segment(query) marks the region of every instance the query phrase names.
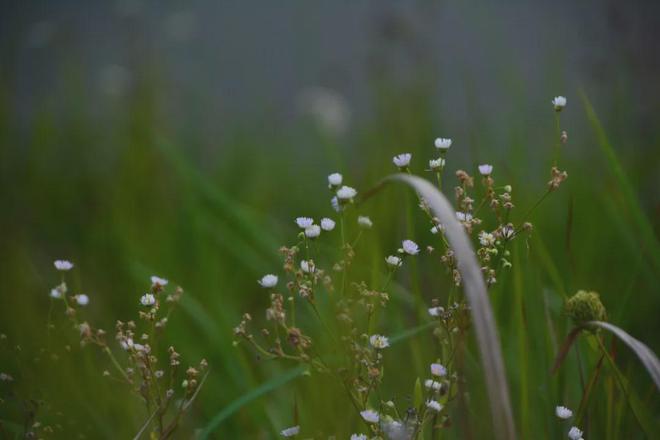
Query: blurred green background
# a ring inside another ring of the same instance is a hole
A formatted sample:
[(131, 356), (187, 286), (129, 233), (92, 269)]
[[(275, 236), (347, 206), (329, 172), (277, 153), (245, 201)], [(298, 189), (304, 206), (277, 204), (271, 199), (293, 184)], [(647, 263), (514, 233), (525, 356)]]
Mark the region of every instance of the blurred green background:
[[(212, 427), (211, 438), (274, 438), (279, 430), (293, 424), (295, 401), (306, 436), (347, 438), (359, 425), (330, 378), (299, 376), (291, 364), (258, 362), (246, 349), (233, 347), (231, 330), (245, 310), (260, 318), (268, 300), (255, 282), (264, 273), (280, 271), (278, 246), (294, 242), (296, 215), (331, 216), (325, 178), (330, 172), (342, 171), (346, 183), (363, 192), (393, 170), (392, 155), (413, 152), (413, 170), (423, 175), (436, 136), (454, 138), (447, 167), (475, 172), (477, 163), (493, 163), (497, 183), (511, 183), (519, 217), (543, 193), (547, 181), (555, 129), (551, 98), (560, 94), (569, 97), (561, 122), (569, 137), (561, 165), (570, 174), (566, 184), (533, 214), (534, 235), (514, 248), (514, 268), (493, 291), (518, 427), (522, 438), (563, 438), (562, 427), (552, 415), (556, 403), (577, 407), (581, 394), (579, 367), (573, 352), (557, 377), (548, 374), (556, 348), (571, 327), (561, 312), (562, 295), (584, 288), (599, 291), (612, 321), (660, 352), (660, 250), (659, 246), (660, 86), (658, 2), (459, 2), (189, 2), (69, 2), (4, 2), (0, 10), (0, 332), (8, 336), (0, 351), (0, 370), (13, 374), (22, 397), (45, 400), (41, 418), (64, 425), (57, 438), (132, 438), (146, 416), (138, 401), (100, 376), (107, 361), (92, 347), (79, 350), (76, 337), (58, 313), (56, 359), (44, 352), (49, 291), (59, 280), (51, 261), (62, 257), (75, 261), (70, 287), (91, 297), (85, 318), (110, 331), (117, 319), (135, 319), (138, 298), (148, 287), (150, 274), (164, 276), (186, 289), (183, 307), (173, 317), (166, 336), (191, 364), (206, 356), (213, 370), (178, 438), (190, 438), (197, 429)], [(382, 259), (405, 237), (427, 244), (431, 237), (409, 191), (393, 188), (360, 207), (376, 224), (363, 240), (356, 266), (367, 282), (383, 277)], [(445, 298), (449, 284), (433, 258), (422, 258), (398, 276), (385, 334), (394, 335), (423, 323), (425, 305), (434, 297)], [(586, 420), (591, 438), (644, 438), (610, 375), (600, 381)], [(417, 375), (423, 377), (433, 354), (428, 333), (393, 346), (384, 384), (394, 398), (405, 403)], [(480, 420), (476, 427), (458, 423), (445, 438), (487, 438), (490, 431), (475, 351), (471, 353), (472, 407), (455, 420)], [(654, 421), (658, 421), (659, 395), (637, 361), (620, 345), (616, 360)], [(17, 417), (16, 401), (9, 399), (0, 408), (0, 419)], [(586, 375), (597, 358), (582, 344)], [(250, 401), (250, 393), (265, 383), (275, 390)]]

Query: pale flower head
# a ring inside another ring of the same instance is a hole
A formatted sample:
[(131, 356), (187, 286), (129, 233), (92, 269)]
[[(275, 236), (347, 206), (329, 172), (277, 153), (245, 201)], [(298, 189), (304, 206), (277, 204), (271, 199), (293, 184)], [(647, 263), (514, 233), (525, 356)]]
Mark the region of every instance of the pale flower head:
[(262, 277), (258, 282), (262, 287), (267, 288), (271, 288), (276, 286), (278, 282), (278, 277), (275, 275), (271, 274), (267, 274)]
[(478, 166), (479, 171), (482, 176), (488, 176), (492, 173), (493, 167), (492, 165), (488, 164), (483, 164)]
[(343, 178), (343, 176), (339, 173), (333, 173), (328, 176), (328, 183), (331, 188), (333, 187), (337, 187), (342, 184)]
[(352, 200), (357, 194), (357, 192), (354, 188), (347, 186), (343, 186), (337, 190), (336, 196), (339, 200), (340, 202), (344, 202)]
[(151, 276), (151, 281), (153, 289), (154, 288), (161, 288), (167, 285), (168, 284), (168, 280), (154, 275), (155, 276)]
[(431, 379), (427, 379), (424, 384), (426, 388), (435, 392), (439, 392), (442, 388), (442, 384), (439, 382)]
[(63, 295), (59, 287), (57, 287), (50, 290), (50, 297), (54, 299), (61, 299)]
[(459, 212), (461, 211), (457, 212), (456, 211), (456, 216), (459, 221), (464, 222), (468, 222), (472, 221), (473, 217), (471, 213)]
[(565, 107), (567, 103), (567, 99), (563, 96), (557, 96), (553, 98), (552, 103), (554, 107), (555, 111), (560, 111)]
[(428, 311), (429, 315), (433, 317), (437, 317), (444, 313), (444, 308), (441, 306), (436, 306), (438, 307), (433, 307), (428, 309)]
[(447, 150), (451, 147), (452, 143), (452, 139), (446, 138), (437, 138), (434, 143), (436, 148), (437, 148), (441, 150)]
[(76, 295), (75, 299), (78, 305), (82, 306), (86, 306), (89, 302), (89, 297), (85, 294), (79, 294), (77, 295)]
[(67, 260), (55, 260), (54, 263), (55, 268), (60, 271), (67, 271), (71, 270), (74, 266), (75, 265), (71, 262)]
[(389, 341), (387, 337), (381, 335), (375, 334), (370, 337), (370, 343), (374, 348), (379, 349), (383, 349), (389, 347)]
[(573, 414), (571, 410), (564, 406), (557, 406), (555, 410), (556, 416), (561, 419), (566, 419), (571, 418)]
[(281, 435), (285, 437), (292, 437), (299, 434), (300, 428), (300, 426), (295, 426), (284, 429), (280, 433)]
[(350, 440), (368, 440), (368, 437), (364, 434), (359, 434), (355, 433), (351, 435)]
[(438, 171), (444, 168), (445, 164), (446, 163), (444, 158), (440, 158), (436, 159), (433, 159), (429, 160), (429, 166), (432, 171)]
[(446, 368), (441, 364), (439, 363), (432, 363), (430, 366), (431, 374), (434, 376), (441, 377), (446, 376), (447, 372)]
[(357, 220), (359, 226), (364, 229), (369, 229), (373, 226), (373, 222), (371, 220), (368, 216), (359, 216)]
[(305, 229), (313, 225), (314, 220), (312, 218), (306, 217), (296, 217), (295, 221), (299, 228), (304, 229)]
[(140, 303), (144, 306), (151, 306), (155, 304), (156, 300), (154, 295), (150, 293), (148, 293), (143, 295), (140, 299)]
[(335, 221), (329, 218), (323, 218), (321, 221), (321, 228), (326, 231), (332, 231), (335, 227), (336, 224)]
[(426, 403), (427, 408), (428, 408), (436, 412), (440, 412), (442, 410), (443, 406), (438, 402), (434, 400), (428, 400)]
[(306, 273), (313, 273), (315, 270), (315, 266), (313, 261), (311, 260), (301, 260), (300, 265), (301, 270)]
[(317, 225), (312, 225), (308, 227), (307, 227), (304, 232), (306, 237), (311, 239), (316, 238), (321, 235), (321, 227)]
[(402, 243), (402, 250), (407, 254), (412, 255), (416, 255), (420, 252), (419, 247), (416, 243), (411, 240), (404, 240)]
[(390, 255), (385, 259), (388, 266), (393, 267), (393, 268), (400, 267), (402, 264), (402, 260), (399, 256)]
[(412, 154), (408, 153), (405, 153), (394, 156), (392, 162), (398, 167), (402, 169), (404, 169), (408, 167), (410, 163), (412, 156)]
[(478, 236), (480, 244), (485, 247), (491, 247), (495, 244), (496, 240), (495, 236), (491, 233), (488, 233), (484, 231), (481, 231)]
[(581, 440), (582, 438), (583, 433), (578, 427), (572, 426), (574, 427), (571, 427), (568, 433), (568, 437), (572, 440)]
[(368, 423), (378, 423), (380, 419), (379, 414), (379, 413), (373, 410), (368, 409), (366, 410), (360, 412), (360, 413), (363, 419)]

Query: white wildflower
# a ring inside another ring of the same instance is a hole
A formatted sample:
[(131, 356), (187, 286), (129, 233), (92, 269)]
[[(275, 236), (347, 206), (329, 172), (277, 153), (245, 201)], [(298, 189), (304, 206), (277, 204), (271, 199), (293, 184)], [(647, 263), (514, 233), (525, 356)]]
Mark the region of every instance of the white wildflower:
[(436, 234), (437, 234), (445, 229), (443, 225), (434, 225), (430, 230), (431, 233), (435, 235)]
[(488, 164), (483, 164), (478, 166), (479, 171), (482, 176), (488, 176), (492, 173), (493, 167), (492, 165)]
[(568, 437), (572, 440), (581, 440), (582, 438), (583, 433), (578, 427), (572, 426), (568, 433)]
[(378, 423), (380, 419), (379, 414), (378, 412), (371, 410), (366, 410), (360, 412), (360, 413), (363, 419), (368, 423)]
[(275, 275), (271, 274), (267, 274), (262, 277), (258, 282), (262, 287), (267, 288), (271, 288), (276, 286), (278, 282), (278, 277)]
[(304, 229), (305, 229), (313, 225), (314, 220), (312, 218), (306, 217), (296, 217), (295, 221), (299, 228)]
[(472, 214), (471, 213), (459, 212), (456, 212), (456, 216), (459, 221), (464, 222), (470, 222), (473, 218)]
[(442, 385), (440, 382), (430, 379), (427, 379), (424, 384), (427, 389), (437, 392), (441, 391)]
[(441, 364), (439, 363), (433, 363), (430, 365), (431, 373), (434, 376), (441, 377), (446, 376), (447, 372), (446, 368)]
[(148, 293), (143, 295), (140, 299), (140, 303), (144, 306), (151, 306), (155, 304), (156, 300), (154, 295), (150, 293)]
[(438, 402), (434, 400), (428, 400), (426, 403), (427, 408), (428, 408), (434, 411), (439, 412), (442, 410), (443, 406)]
[(492, 233), (488, 233), (484, 231), (481, 231), (478, 236), (480, 244), (485, 247), (490, 247), (494, 245), (496, 241), (495, 237)]
[(352, 434), (350, 438), (350, 440), (368, 440), (368, 437), (364, 434)]
[(328, 181), (329, 187), (337, 187), (342, 184), (343, 178), (343, 176), (339, 173), (333, 173), (328, 176)]
[(419, 252), (419, 248), (417, 244), (411, 240), (405, 240), (402, 242), (402, 246), (403, 252), (404, 252), (410, 255), (417, 255)]
[(342, 207), (339, 202), (338, 198), (335, 195), (331, 200), (331, 205), (334, 211), (335, 210), (336, 212), (340, 212), (342, 211)]
[(354, 188), (347, 186), (343, 186), (337, 190), (337, 198), (341, 201), (349, 201), (353, 199), (357, 194), (357, 192)]
[(304, 232), (306, 237), (311, 239), (316, 238), (320, 236), (321, 230), (320, 226), (316, 225), (312, 225), (308, 227), (307, 227)]
[(387, 337), (381, 335), (375, 334), (370, 337), (370, 343), (374, 348), (379, 349), (383, 349), (388, 347), (389, 345), (389, 341)]
[(74, 264), (67, 260), (55, 260), (54, 263), (55, 268), (60, 271), (67, 271), (71, 270), (74, 266)]
[(50, 293), (50, 297), (55, 299), (59, 299), (63, 296), (61, 291), (58, 286), (58, 288), (55, 288), (51, 289)]
[(300, 263), (300, 267), (303, 272), (308, 273), (313, 273), (315, 270), (315, 266), (313, 261), (311, 260), (302, 260)]
[(371, 220), (368, 216), (359, 216), (357, 220), (358, 224), (361, 228), (368, 229), (370, 229), (373, 225), (372, 221)]
[(300, 426), (295, 426), (284, 429), (280, 433), (281, 435), (285, 437), (292, 437), (299, 434), (300, 428)]
[(434, 144), (435, 142), (435, 147), (441, 150), (448, 150), (452, 144), (452, 139), (446, 138), (436, 138)]
[(429, 315), (433, 317), (437, 317), (444, 313), (444, 308), (440, 306), (436, 306), (438, 307), (433, 307), (428, 309), (428, 311)]
[(409, 166), (412, 156), (412, 154), (408, 153), (403, 153), (405, 154), (400, 154), (396, 156), (394, 156), (392, 160), (395, 165), (401, 169), (407, 168)]
[(394, 268), (399, 267), (402, 265), (402, 259), (399, 257), (393, 255), (389, 255), (385, 260), (388, 265)]
[(555, 111), (560, 111), (565, 107), (567, 103), (567, 99), (563, 96), (557, 96), (553, 98), (552, 103), (554, 107)]
[(445, 167), (445, 163), (446, 163), (444, 158), (440, 158), (436, 159), (433, 159), (429, 161), (429, 166), (432, 171), (438, 171)]
[(564, 406), (557, 406), (555, 410), (556, 416), (561, 419), (566, 419), (571, 418), (573, 414), (571, 410)]
[(501, 235), (503, 239), (508, 240), (514, 237), (515, 233), (515, 231), (513, 227), (509, 225), (505, 225), (501, 230)]
[(78, 305), (82, 306), (86, 306), (89, 302), (89, 297), (85, 294), (78, 294), (80, 295), (76, 295), (75, 299)]
[(335, 221), (329, 218), (323, 218), (321, 221), (321, 228), (326, 231), (332, 231), (335, 227), (336, 224)]
[(161, 288), (167, 285), (168, 284), (168, 280), (154, 275), (155, 276), (151, 276), (152, 289), (153, 288)]

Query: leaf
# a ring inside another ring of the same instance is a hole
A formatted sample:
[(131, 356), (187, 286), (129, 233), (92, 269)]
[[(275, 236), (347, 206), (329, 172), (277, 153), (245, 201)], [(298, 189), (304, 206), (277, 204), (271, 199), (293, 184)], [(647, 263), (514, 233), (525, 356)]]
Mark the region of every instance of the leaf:
[(413, 403), (415, 408), (420, 408), (423, 400), (423, 394), (421, 381), (419, 377), (416, 380), (414, 388), (414, 394), (413, 392), (414, 398)]
[(405, 174), (396, 174), (388, 177), (377, 187), (367, 193), (366, 198), (378, 192), (386, 182), (400, 181), (414, 188), (417, 192), (428, 204), (433, 213), (445, 227), (448, 241), (455, 253), (458, 268), (464, 283), (464, 289), (473, 317), (473, 321), (489, 398), (496, 437), (509, 440), (516, 438), (513, 415), (505, 373), (503, 358), (493, 312), (479, 265), (470, 241), (463, 228), (456, 218), (455, 211), (444, 195), (425, 179)]

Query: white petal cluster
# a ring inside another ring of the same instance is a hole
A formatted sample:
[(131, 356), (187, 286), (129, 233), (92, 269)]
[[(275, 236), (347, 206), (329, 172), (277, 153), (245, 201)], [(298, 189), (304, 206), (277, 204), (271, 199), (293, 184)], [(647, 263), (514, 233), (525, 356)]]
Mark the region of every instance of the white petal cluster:
[(433, 317), (437, 317), (444, 313), (444, 308), (440, 306), (436, 306), (438, 307), (433, 307), (428, 309), (428, 311), (429, 315)]
[(323, 218), (321, 221), (321, 228), (326, 231), (332, 231), (335, 227), (336, 224), (335, 221), (329, 218)]
[(440, 382), (431, 379), (427, 379), (424, 384), (426, 388), (435, 392), (439, 392), (440, 391), (442, 386)]
[(71, 262), (67, 260), (55, 260), (54, 263), (55, 268), (60, 271), (67, 271), (71, 270), (74, 266), (75, 265)]
[(300, 426), (295, 426), (284, 429), (280, 433), (281, 435), (285, 437), (292, 437), (299, 434), (300, 428)]
[(61, 299), (63, 295), (61, 290), (60, 291), (59, 287), (51, 289), (50, 293), (50, 297), (54, 299)]
[(369, 229), (373, 226), (373, 222), (371, 220), (368, 216), (359, 216), (357, 220), (358, 225), (362, 228), (365, 229)]
[(437, 138), (434, 143), (436, 148), (437, 148), (441, 150), (447, 150), (451, 147), (452, 143), (452, 139), (446, 138)]
[(432, 363), (430, 366), (431, 373), (433, 376), (442, 377), (446, 376), (447, 372), (446, 368), (441, 364), (439, 363)]
[(378, 423), (380, 419), (379, 414), (379, 413), (373, 410), (368, 409), (366, 410), (360, 412), (360, 413), (363, 419), (368, 423)]
[(313, 261), (311, 260), (302, 260), (300, 263), (300, 267), (303, 272), (308, 273), (313, 273), (315, 270), (315, 266)]
[(168, 280), (154, 275), (155, 276), (151, 276), (152, 289), (153, 288), (161, 288), (167, 285), (168, 284)]
[(267, 274), (262, 277), (258, 282), (262, 287), (267, 288), (271, 288), (276, 286), (278, 282), (278, 277), (275, 275), (271, 274)]
[(432, 171), (438, 171), (445, 167), (445, 163), (446, 163), (444, 158), (440, 158), (436, 159), (431, 159), (429, 162), (429, 166)]
[(560, 111), (565, 107), (567, 103), (567, 99), (563, 96), (557, 96), (553, 98), (552, 103), (556, 111)]
[(488, 176), (492, 173), (493, 169), (493, 166), (489, 164), (483, 164), (478, 166), (479, 171), (482, 176)]
[(495, 236), (491, 233), (488, 233), (484, 231), (481, 231), (478, 236), (480, 244), (485, 247), (491, 247), (495, 244), (496, 240)]
[(75, 299), (78, 305), (82, 306), (86, 306), (89, 302), (89, 297), (85, 294), (79, 294), (77, 295), (76, 295)]
[(154, 295), (150, 293), (148, 293), (143, 295), (140, 299), (140, 303), (144, 306), (151, 306), (155, 304), (156, 300)]
[(572, 426), (568, 433), (568, 437), (572, 440), (582, 440), (583, 431), (578, 428), (578, 427)]
[(341, 185), (343, 180), (343, 176), (339, 173), (333, 173), (328, 176), (328, 183), (331, 188), (333, 187), (337, 187)]
[(374, 348), (379, 349), (383, 349), (389, 347), (389, 341), (387, 337), (381, 335), (375, 334), (370, 337), (370, 343)]
[(556, 416), (561, 419), (566, 419), (571, 418), (573, 414), (571, 410), (564, 406), (557, 406), (555, 410)]
[(308, 227), (307, 227), (304, 232), (306, 237), (311, 239), (316, 238), (321, 235), (321, 227), (317, 225), (312, 225)]
[(386, 262), (389, 266), (394, 268), (399, 267), (402, 265), (402, 260), (399, 256), (389, 255), (385, 260)]
[(411, 240), (404, 240), (402, 243), (402, 249), (404, 253), (411, 255), (416, 255), (420, 252), (419, 247), (416, 243)]
[(356, 433), (351, 435), (350, 440), (368, 440), (368, 437), (364, 434), (356, 434)]
[(338, 189), (336, 194), (337, 198), (341, 201), (349, 201), (353, 199), (357, 194), (357, 192), (354, 188), (347, 186), (342, 186), (342, 187)]
[(456, 212), (456, 216), (459, 221), (464, 222), (470, 222), (473, 218), (472, 214), (471, 213), (459, 212)]
[(410, 163), (412, 156), (412, 154), (408, 153), (404, 153), (393, 157), (393, 163), (398, 167), (402, 169), (408, 167)]
[(299, 228), (304, 229), (305, 229), (313, 225), (314, 221), (312, 218), (306, 217), (296, 217), (295, 221)]
[(436, 412), (440, 412), (442, 410), (443, 406), (438, 402), (434, 400), (428, 400), (426, 403), (427, 408), (428, 408)]

